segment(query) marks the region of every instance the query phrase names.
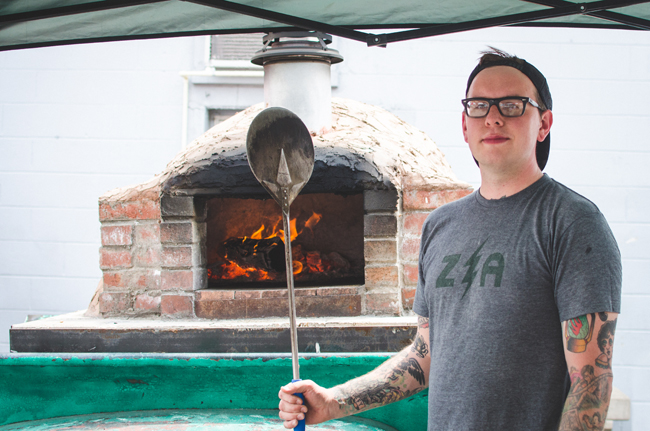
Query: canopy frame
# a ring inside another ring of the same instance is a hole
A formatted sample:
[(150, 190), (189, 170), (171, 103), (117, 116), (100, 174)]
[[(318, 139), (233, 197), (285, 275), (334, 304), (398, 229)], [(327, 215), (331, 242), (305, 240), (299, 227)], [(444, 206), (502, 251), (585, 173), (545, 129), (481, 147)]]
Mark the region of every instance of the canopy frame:
[[(547, 7), (547, 9), (455, 23), (433, 24), (401, 24), (374, 26), (368, 24), (360, 26), (334, 25), (255, 7), (227, 0), (180, 0), (182, 1), (271, 21), (289, 26), (285, 28), (273, 28), (272, 31), (301, 29), (322, 32), (365, 43), (369, 46), (385, 47), (389, 43), (498, 26), (567, 26), (567, 24), (540, 22), (542, 20), (578, 15), (586, 15), (603, 20), (604, 24), (570, 24), (576, 27), (597, 27), (642, 30), (650, 30), (650, 19), (640, 18), (609, 10), (650, 3), (650, 0), (603, 0), (591, 2), (575, 3), (565, 0), (522, 0), (530, 3)], [(0, 26), (8, 24), (79, 14), (164, 2), (169, 0), (126, 0), (100, 1), (97, 0), (79, 4), (4, 15), (0, 17)], [(257, 28), (241, 29), (207, 30), (151, 34), (98, 37), (94, 38), (59, 41), (36, 42), (25, 45), (0, 47), (0, 51), (10, 49), (102, 41), (193, 35), (271, 31), (270, 29)], [(359, 28), (406, 28), (407, 30), (378, 34), (360, 31)]]
[(386, 47), (388, 43), (479, 29), (491, 27), (527, 23), (545, 19), (562, 17), (579, 14), (585, 14), (599, 18), (623, 24), (627, 27), (646, 30), (650, 29), (650, 21), (631, 17), (623, 14), (606, 11), (611, 8), (617, 8), (650, 2), (650, 0), (605, 0), (589, 3), (573, 3), (562, 0), (525, 0), (533, 3), (547, 6), (551, 9), (457, 23), (422, 27), (417, 29), (391, 33), (377, 34), (367, 33), (349, 29), (341, 26), (334, 26), (327, 24), (237, 3), (225, 0), (182, 0), (202, 5), (230, 11), (265, 19), (309, 30), (320, 31), (334, 35), (367, 43), (368, 46), (377, 46)]

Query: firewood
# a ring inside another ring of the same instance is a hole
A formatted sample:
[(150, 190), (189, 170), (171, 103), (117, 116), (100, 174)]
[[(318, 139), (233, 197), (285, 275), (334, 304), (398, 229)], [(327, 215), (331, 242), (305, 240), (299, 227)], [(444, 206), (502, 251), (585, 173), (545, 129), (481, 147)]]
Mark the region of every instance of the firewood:
[(254, 239), (246, 238), (230, 238), (223, 243), (226, 250), (226, 259), (233, 261), (242, 267), (253, 267), (266, 270), (272, 270), (282, 272), (285, 270), (285, 253), (284, 244), (280, 238), (276, 237), (265, 239)]

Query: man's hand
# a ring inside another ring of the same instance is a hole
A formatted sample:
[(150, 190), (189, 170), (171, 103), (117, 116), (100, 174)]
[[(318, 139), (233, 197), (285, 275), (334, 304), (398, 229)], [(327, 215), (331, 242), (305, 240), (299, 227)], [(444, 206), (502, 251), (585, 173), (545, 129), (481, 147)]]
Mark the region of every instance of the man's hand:
[[(279, 392), (280, 403), (279, 404), (279, 417), (284, 420), (284, 427), (290, 429), (295, 428), (300, 420), (306, 417), (306, 424), (316, 424), (342, 416), (342, 415), (335, 416), (338, 410), (338, 404), (329, 393), (330, 391), (318, 385), (310, 380), (301, 380), (282, 387)], [(305, 398), (305, 403), (298, 397), (293, 393), (302, 393)]]
[[(421, 391), (428, 387), (429, 371), (431, 358), (429, 343), (429, 319), (419, 316), (416, 336), (412, 344), (367, 374), (330, 389), (325, 389), (308, 380), (300, 381), (286, 385), (279, 391), (280, 403), (280, 418), (284, 420), (284, 428), (295, 428), (299, 420), (306, 417), (306, 424), (314, 424), (354, 414), (401, 400)], [(302, 393), (305, 398), (305, 403), (293, 393)]]

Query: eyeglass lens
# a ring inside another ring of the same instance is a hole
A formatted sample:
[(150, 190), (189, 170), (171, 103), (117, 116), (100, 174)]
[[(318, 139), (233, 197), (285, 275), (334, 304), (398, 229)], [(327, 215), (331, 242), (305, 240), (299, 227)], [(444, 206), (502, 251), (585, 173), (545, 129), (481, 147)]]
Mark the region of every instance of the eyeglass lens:
[(491, 106), (496, 104), (501, 115), (508, 117), (517, 117), (523, 115), (525, 108), (525, 102), (520, 99), (505, 99), (497, 101), (491, 101), (486, 99), (484, 100), (467, 100), (466, 111), (468, 116), (473, 117), (483, 117), (487, 115)]

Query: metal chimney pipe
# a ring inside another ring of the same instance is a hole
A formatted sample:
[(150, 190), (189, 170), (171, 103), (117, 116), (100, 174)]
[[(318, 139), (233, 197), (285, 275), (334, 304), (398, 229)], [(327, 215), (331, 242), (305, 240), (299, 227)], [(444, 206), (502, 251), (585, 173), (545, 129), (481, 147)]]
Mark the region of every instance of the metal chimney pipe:
[(327, 44), (331, 43), (332, 36), (319, 32), (305, 31), (288, 32), (269, 33), (263, 37), (264, 48), (254, 54), (251, 60), (253, 64), (264, 65), (264, 90), (266, 107), (283, 107), (295, 113), (305, 124), (311, 133), (320, 134), (331, 127), (331, 66), (344, 60), (337, 50), (327, 48)]

